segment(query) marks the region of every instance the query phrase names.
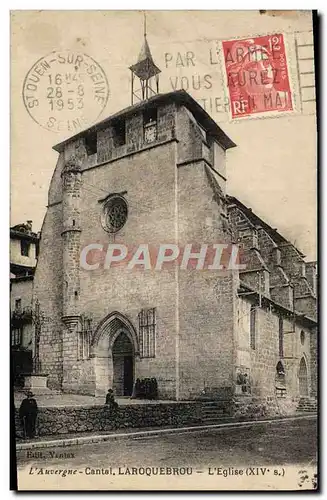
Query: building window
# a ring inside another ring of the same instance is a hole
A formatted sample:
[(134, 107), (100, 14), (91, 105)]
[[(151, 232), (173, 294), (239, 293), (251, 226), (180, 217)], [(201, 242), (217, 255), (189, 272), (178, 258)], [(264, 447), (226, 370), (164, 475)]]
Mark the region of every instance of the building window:
[(17, 329), (12, 329), (11, 336), (11, 345), (17, 347), (21, 345), (22, 337), (22, 329), (20, 328), (15, 328)]
[(305, 262), (302, 262), (301, 265), (301, 273), (302, 277), (306, 277), (306, 269)]
[(97, 151), (97, 133), (95, 132), (93, 133), (88, 133), (85, 137), (85, 146), (88, 157), (96, 153)]
[(78, 337), (78, 358), (79, 360), (88, 359), (90, 354), (90, 335), (88, 331), (80, 331)]
[(283, 323), (283, 318), (281, 317), (279, 317), (279, 356), (282, 358), (284, 355), (284, 340)]
[(256, 306), (254, 305), (252, 305), (250, 311), (250, 347), (253, 349), (257, 348), (256, 347)]
[(121, 146), (125, 144), (126, 144), (126, 124), (125, 120), (120, 120), (113, 123), (113, 127), (114, 137), (113, 135), (114, 142), (114, 146), (117, 147)]
[(302, 345), (304, 345), (305, 341), (305, 333), (302, 329), (300, 335), (301, 346)]
[(20, 242), (21, 248), (21, 255), (24, 256), (29, 256), (30, 244), (30, 243), (25, 240), (21, 240)]
[(15, 311), (20, 312), (21, 312), (22, 306), (22, 302), (20, 298), (19, 298), (15, 300)]
[(104, 206), (102, 218), (102, 225), (105, 230), (111, 233), (115, 233), (119, 231), (125, 224), (127, 219), (128, 212), (128, 208), (126, 200), (121, 196), (115, 195), (110, 197), (107, 201)]
[(280, 266), (281, 264), (281, 252), (279, 248), (277, 248), (275, 249), (276, 253), (276, 265)]
[(156, 325), (156, 311), (155, 307), (150, 309), (143, 309), (139, 314), (139, 338), (140, 352), (140, 356), (144, 358), (151, 358), (155, 357)]

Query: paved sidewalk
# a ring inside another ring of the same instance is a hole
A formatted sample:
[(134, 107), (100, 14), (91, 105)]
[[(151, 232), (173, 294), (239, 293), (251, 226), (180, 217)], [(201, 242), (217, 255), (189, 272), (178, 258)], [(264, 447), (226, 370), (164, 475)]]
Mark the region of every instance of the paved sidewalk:
[(51, 436), (36, 438), (35, 439), (16, 443), (16, 450), (27, 450), (39, 448), (62, 447), (75, 445), (101, 442), (110, 440), (140, 436), (159, 436), (164, 434), (177, 433), (185, 433), (195, 431), (219, 428), (250, 426), (265, 423), (280, 421), (317, 418), (317, 414), (311, 414), (307, 413), (294, 416), (272, 418), (259, 420), (245, 421), (240, 422), (232, 419), (228, 422), (206, 425), (200, 425), (180, 427), (171, 427), (163, 428), (156, 427), (137, 429), (133, 428), (125, 429), (118, 429), (115, 431), (108, 431), (93, 433), (67, 434), (63, 437), (62, 435), (58, 436)]

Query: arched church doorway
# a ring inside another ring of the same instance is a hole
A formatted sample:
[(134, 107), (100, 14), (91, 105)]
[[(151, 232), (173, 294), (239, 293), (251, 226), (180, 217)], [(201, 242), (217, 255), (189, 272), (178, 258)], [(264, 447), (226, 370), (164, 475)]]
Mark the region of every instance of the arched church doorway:
[(105, 396), (109, 388), (113, 388), (115, 396), (128, 396), (132, 395), (135, 376), (135, 367), (139, 358), (139, 350), (137, 334), (136, 330), (130, 320), (119, 312), (115, 311), (106, 316), (99, 324), (92, 339), (92, 348), (91, 352), (94, 359), (95, 375), (96, 394)]
[(116, 338), (112, 347), (113, 377), (113, 389), (116, 396), (131, 396), (132, 394), (134, 382), (134, 352), (132, 342), (126, 333), (123, 330)]
[(307, 365), (304, 357), (301, 358), (299, 369), (299, 388), (300, 396), (308, 396), (308, 382)]

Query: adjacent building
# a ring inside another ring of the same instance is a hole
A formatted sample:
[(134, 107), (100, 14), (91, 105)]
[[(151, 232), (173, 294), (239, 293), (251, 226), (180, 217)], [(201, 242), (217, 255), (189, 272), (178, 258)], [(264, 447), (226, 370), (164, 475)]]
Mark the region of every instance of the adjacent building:
[(23, 382), (22, 374), (32, 370), (32, 358), (34, 331), (32, 308), (33, 280), (38, 254), (38, 245), (39, 237), (32, 229), (32, 220), (25, 223), (16, 225), (10, 228), (10, 302), (11, 324), (11, 343), (15, 383), (22, 384)]

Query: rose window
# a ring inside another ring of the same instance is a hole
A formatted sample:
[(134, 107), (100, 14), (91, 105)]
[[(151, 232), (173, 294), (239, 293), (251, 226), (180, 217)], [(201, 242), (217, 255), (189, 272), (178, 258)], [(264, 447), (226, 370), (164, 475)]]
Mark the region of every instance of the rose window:
[(104, 207), (104, 211), (103, 224), (105, 230), (109, 232), (114, 233), (120, 230), (125, 224), (127, 219), (128, 211), (127, 204), (123, 197), (119, 196), (114, 196), (108, 200)]

